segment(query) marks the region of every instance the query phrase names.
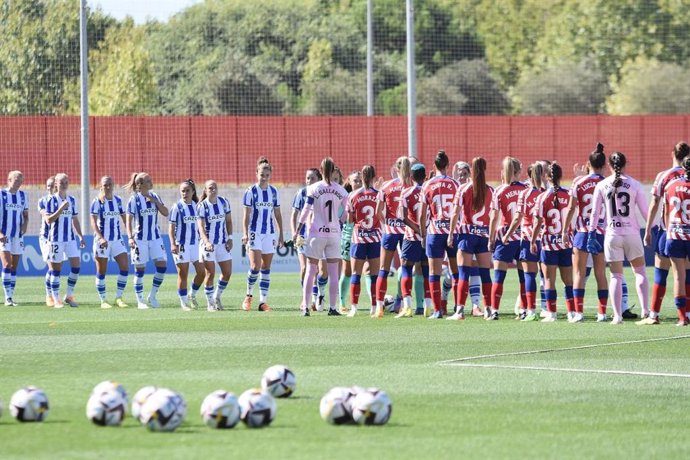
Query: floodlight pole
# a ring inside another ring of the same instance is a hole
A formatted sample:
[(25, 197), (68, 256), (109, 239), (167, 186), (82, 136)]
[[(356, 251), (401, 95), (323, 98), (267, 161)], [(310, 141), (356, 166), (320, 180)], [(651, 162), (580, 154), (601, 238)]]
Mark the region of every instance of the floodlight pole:
[(372, 0), (367, 0), (367, 116), (372, 117), (374, 114), (374, 98), (373, 75), (373, 17)]
[(416, 91), (415, 62), (414, 55), (415, 51), (414, 28), (414, 0), (406, 0), (407, 32), (407, 90), (408, 128), (408, 156), (412, 158), (417, 158), (416, 116)]
[(90, 226), (88, 222), (90, 194), (89, 155), (89, 124), (88, 101), (88, 52), (87, 29), (87, 9), (86, 0), (80, 0), (80, 67), (81, 89), (81, 204), (82, 226), (82, 232), (86, 234), (90, 233)]

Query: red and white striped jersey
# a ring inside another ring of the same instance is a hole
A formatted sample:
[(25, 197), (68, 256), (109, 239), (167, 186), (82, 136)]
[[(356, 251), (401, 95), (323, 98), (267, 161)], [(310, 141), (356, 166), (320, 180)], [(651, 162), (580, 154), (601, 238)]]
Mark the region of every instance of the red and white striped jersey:
[[(500, 225), (497, 236), (498, 238), (502, 239), (512, 222), (515, 215), (518, 209), (518, 199), (521, 192), (527, 188), (525, 184), (517, 181), (509, 184), (504, 184), (498, 187), (494, 191), (490, 209), (498, 211), (501, 217)], [(519, 226), (509, 238), (509, 241), (519, 241), (521, 234)]]
[[(577, 200), (577, 210), (578, 214), (575, 223), (575, 230), (578, 232), (588, 232), (589, 219), (590, 219), (592, 212), (593, 193), (596, 186), (604, 177), (598, 174), (592, 174), (576, 178), (573, 183), (569, 194)], [(597, 234), (605, 234), (605, 222), (603, 218), (604, 213), (602, 209), (596, 229)]]
[(661, 213), (660, 211), (661, 218), (659, 223), (661, 231), (666, 228), (666, 222), (668, 218), (667, 212), (667, 208), (663, 199), (665, 190), (670, 182), (684, 174), (684, 170), (679, 166), (675, 166), (657, 174), (652, 187), (652, 195), (662, 199), (661, 206)]
[(365, 188), (363, 187), (350, 193), (348, 201), (348, 211), (350, 219), (354, 224), (352, 235), (352, 243), (366, 243), (379, 242), (381, 238), (380, 223), (375, 211), (376, 210), (378, 191), (372, 188)]
[(666, 224), (667, 239), (690, 241), (690, 181), (685, 178), (685, 175), (680, 177), (668, 183), (665, 189), (664, 196), (664, 206), (667, 211)]
[[(401, 195), (400, 209), (404, 216), (416, 224), (419, 224), (422, 194), (422, 187), (416, 184), (408, 188), (402, 190)], [(411, 241), (422, 241), (421, 235), (410, 227), (406, 225), (404, 239)]]
[(564, 240), (562, 237), (563, 226), (567, 212), (567, 208), (569, 201), (569, 193), (567, 189), (559, 187), (557, 191), (550, 189), (544, 192), (537, 198), (537, 202), (535, 208), (535, 215), (543, 219), (541, 234), (542, 249), (552, 251), (566, 249), (571, 247), (571, 242), (570, 229), (568, 232), (568, 237)]
[(484, 204), (480, 209), (475, 211), (473, 207), (474, 188), (472, 183), (467, 183), (458, 190), (454, 199), (454, 203), (460, 210), (460, 226), (459, 233), (464, 234), (472, 234), (484, 236), (488, 236), (488, 232), (490, 212), (494, 189), (490, 186), (486, 185)]
[(518, 195), (517, 208), (522, 214), (521, 229), (521, 236), (523, 240), (531, 241), (534, 224), (534, 213), (537, 199), (544, 190), (534, 187), (529, 186)]
[(383, 217), (383, 232), (389, 234), (401, 234), (405, 233), (405, 226), (400, 214), (399, 209), (401, 198), (401, 192), (404, 186), (403, 182), (398, 177), (384, 183), (378, 193), (378, 200), (384, 204)]
[(441, 176), (435, 176), (425, 183), (422, 188), (422, 194), (423, 202), (427, 204), (428, 210), (427, 214), (429, 222), (428, 231), (429, 234), (451, 234), (450, 223), (453, 210), (453, 199), (458, 189), (458, 185), (456, 181), (448, 176), (443, 175)]

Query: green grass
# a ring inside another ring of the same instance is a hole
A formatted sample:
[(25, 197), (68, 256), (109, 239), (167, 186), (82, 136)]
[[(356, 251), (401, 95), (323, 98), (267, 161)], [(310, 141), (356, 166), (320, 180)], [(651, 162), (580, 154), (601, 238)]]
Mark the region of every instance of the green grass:
[[(690, 333), (689, 329), (675, 327), (670, 300), (663, 307), (668, 320), (658, 327), (641, 327), (628, 323), (618, 327), (593, 322), (593, 309), (588, 309), (588, 322), (574, 325), (561, 321), (551, 324), (515, 322), (507, 312), (498, 323), (471, 318), (464, 322), (426, 321), (420, 318), (372, 320), (363, 314), (353, 319), (328, 317), (321, 313), (305, 319), (296, 314), (300, 291), (295, 275), (272, 274), (272, 313), (240, 312), (244, 275), (234, 275), (224, 300), (230, 311), (211, 313), (205, 311), (183, 312), (177, 308), (173, 275), (166, 278), (159, 298), (166, 306), (159, 310), (116, 309), (100, 311), (91, 276), (80, 279), (77, 296), (83, 306), (54, 311), (43, 305), (42, 279), (20, 279), (16, 299), (23, 304), (16, 308), (0, 307), (0, 394), (6, 410), (0, 421), (0, 458), (106, 458), (110, 459), (161, 458), (415, 458), (685, 458), (689, 379), (645, 376), (442, 366), (439, 361), (478, 355), (674, 337)], [(185, 395), (189, 408), (187, 420), (174, 434), (150, 433), (130, 417), (121, 428), (99, 428), (85, 419), (85, 405), (92, 386), (106, 378), (121, 381), (131, 395), (141, 386), (152, 384), (173, 388)], [(687, 338), (478, 360), (482, 364), (660, 372), (690, 374), (690, 349)], [(253, 431), (241, 425), (230, 431), (214, 431), (204, 426), (198, 413), (200, 402), (211, 391), (223, 388), (237, 393), (257, 385), (264, 369), (279, 362), (294, 369), (299, 383), (295, 397), (279, 400), (277, 418), (269, 428)], [(319, 418), (318, 407), (321, 396), (332, 386), (354, 384), (384, 388), (392, 397), (394, 412), (385, 427), (329, 426)], [(14, 390), (31, 383), (45, 389), (52, 407), (46, 423), (21, 425), (10, 417), (7, 405)], [(515, 273), (508, 274), (503, 312), (510, 311), (516, 294)], [(133, 301), (131, 281), (125, 299)]]

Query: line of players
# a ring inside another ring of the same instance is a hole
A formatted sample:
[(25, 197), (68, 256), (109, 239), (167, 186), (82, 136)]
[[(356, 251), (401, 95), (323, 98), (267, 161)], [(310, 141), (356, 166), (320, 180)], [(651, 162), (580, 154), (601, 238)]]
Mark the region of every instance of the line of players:
[[(476, 157), (464, 174), (457, 179), (447, 176), (449, 161), (443, 150), (434, 159), (434, 171), (425, 182), (426, 167), (403, 156), (394, 165), (395, 179), (375, 185), (375, 170), (370, 164), (348, 176), (349, 193), (338, 184), (338, 175), (331, 159), (325, 159), (320, 170), (307, 171), (307, 185), (295, 198), (292, 233), (306, 260), (303, 283), (302, 315), (307, 316), (318, 292), (313, 286), (320, 260), (325, 262), (329, 279), (335, 280), (341, 256), (345, 267), (339, 281), (342, 305), (348, 276), (351, 307), (348, 316), (357, 314), (364, 264), (371, 282), (371, 317), (382, 317), (392, 254), (400, 250), (402, 308), (396, 317), (409, 317), (421, 311), (412, 309), (412, 281), (414, 270), (421, 274), (425, 307), (433, 306), (428, 319), (441, 319), (447, 314), (441, 284), (446, 263), (455, 300), (454, 312), (446, 319), (463, 320), (472, 272), (478, 272), (487, 320), (498, 320), (506, 269), (516, 261), (521, 285), (517, 320), (551, 322), (556, 320), (556, 275), (558, 271), (564, 286), (568, 322), (584, 321), (583, 307), (589, 259), (594, 267), (599, 303), (596, 321), (605, 322), (609, 291), (613, 309), (612, 324), (620, 324), (624, 318), (637, 318), (624, 307), (625, 282), (622, 265), (626, 259), (632, 267), (643, 318), (637, 324), (658, 324), (669, 266), (674, 270), (674, 300), (678, 314), (678, 325), (687, 325), (689, 314), (685, 307), (685, 267), (690, 250), (690, 191), (685, 187), (690, 172), (689, 146), (681, 141), (673, 148), (673, 167), (660, 173), (653, 187), (653, 203), (650, 209), (641, 184), (625, 173), (627, 158), (618, 151), (607, 157), (611, 175), (603, 177), (607, 161), (603, 144), (590, 154), (586, 167), (580, 168), (570, 190), (561, 186), (563, 172), (559, 164), (540, 160), (528, 167), (528, 181), (520, 182), (521, 162), (508, 156), (502, 163), (502, 184), (495, 189), (485, 183), (486, 160)], [(637, 213), (647, 219), (645, 244), (651, 245), (653, 231), (658, 231), (653, 299), (650, 309), (643, 245)], [(536, 312), (537, 278), (543, 276), (546, 311)], [(335, 305), (338, 290), (331, 284), (328, 315), (340, 315)], [(656, 216), (660, 203), (664, 206), (658, 229)], [(611, 273), (609, 290), (605, 272), (607, 264)], [(323, 272), (319, 277), (319, 286), (327, 283)], [(339, 207), (345, 210), (340, 217), (332, 211)], [(344, 237), (336, 249), (336, 238)]]

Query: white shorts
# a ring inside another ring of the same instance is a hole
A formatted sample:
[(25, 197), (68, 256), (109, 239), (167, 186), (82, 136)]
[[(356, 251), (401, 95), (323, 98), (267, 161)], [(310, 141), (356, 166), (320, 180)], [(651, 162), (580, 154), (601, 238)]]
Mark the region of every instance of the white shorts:
[(188, 245), (178, 246), (178, 254), (173, 254), (173, 258), (175, 265), (186, 263), (194, 263), (199, 261), (199, 244), (194, 244), (192, 245)]
[(76, 239), (64, 243), (64, 252), (65, 260), (71, 258), (81, 258), (81, 251), (78, 243)]
[(136, 247), (130, 250), (130, 257), (133, 265), (145, 265), (148, 261), (167, 260), (166, 252), (161, 238), (149, 241), (136, 240)]
[(341, 243), (340, 238), (326, 238), (316, 236), (318, 237), (308, 237), (305, 243), (305, 255), (310, 258), (321, 259), (341, 259)]
[(271, 254), (275, 253), (277, 239), (275, 234), (260, 234), (253, 232), (249, 232), (249, 240), (247, 246), (249, 250), (256, 250), (260, 251), (264, 254)]
[(209, 252), (206, 249), (203, 243), (200, 247), (200, 259), (205, 262), (224, 262), (232, 259), (232, 254), (226, 248), (225, 244), (213, 245), (213, 250)]
[(621, 262), (625, 260), (631, 261), (644, 256), (644, 251), (641, 239), (639, 235), (632, 234), (630, 235), (611, 235), (607, 233), (604, 239), (604, 248), (605, 258), (607, 262)]
[(98, 239), (94, 237), (93, 248), (93, 253), (95, 258), (100, 258), (113, 259), (123, 253), (127, 252), (126, 248), (122, 240), (114, 240), (108, 242), (107, 247), (103, 248), (98, 246)]
[(47, 240), (42, 237), (39, 237), (39, 245), (41, 253), (42, 259), (43, 261), (47, 263), (49, 259), (50, 250), (51, 248), (50, 244)]
[(7, 243), (0, 243), (0, 252), (9, 252), (13, 255), (22, 255), (24, 252), (24, 243), (22, 235), (17, 237), (7, 237)]
[(67, 259), (66, 254), (66, 246), (69, 242), (56, 242), (46, 241), (45, 245), (47, 252), (46, 251), (45, 261), (52, 263), (61, 263)]

